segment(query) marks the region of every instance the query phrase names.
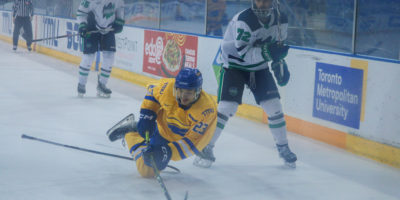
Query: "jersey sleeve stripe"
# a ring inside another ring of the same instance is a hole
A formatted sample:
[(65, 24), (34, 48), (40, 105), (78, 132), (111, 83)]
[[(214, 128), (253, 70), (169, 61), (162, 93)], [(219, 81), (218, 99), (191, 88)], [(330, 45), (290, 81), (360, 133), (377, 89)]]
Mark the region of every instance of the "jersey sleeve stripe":
[(135, 161), (141, 157), (142, 156), (142, 152), (141, 152), (135, 157), (134, 158)]
[(135, 160), (137, 160), (142, 154), (142, 150), (146, 148), (144, 147), (141, 147), (137, 148), (137, 149), (133, 151), (132, 156), (134, 159)]
[(189, 157), (193, 155), (193, 153), (189, 150), (188, 145), (184, 144), (186, 143), (182, 141), (184, 140), (179, 140), (178, 143), (183, 147), (185, 154), (186, 152), (187, 157)]
[(178, 135), (183, 136), (185, 135), (188, 130), (189, 129), (180, 128), (176, 125), (174, 124), (170, 124), (169, 122), (168, 126), (172, 132)]
[(131, 155), (132, 153), (133, 152), (141, 145), (143, 144), (141, 143), (137, 143), (139, 144), (136, 144), (133, 146), (132, 147), (130, 150)]
[(238, 48), (236, 48), (238, 52), (242, 51), (243, 49), (247, 47), (247, 45), (244, 45)]
[(182, 139), (188, 144), (191, 149), (195, 154), (199, 154), (200, 153), (196, 147), (192, 142), (192, 141), (185, 137)]
[(182, 149), (178, 143), (176, 142), (172, 142), (172, 143), (176, 148), (178, 150), (179, 154), (182, 159), (185, 159), (186, 157), (182, 150)]
[(187, 115), (195, 122), (197, 123), (197, 121), (191, 114)]
[(190, 128), (190, 125), (187, 125), (183, 123), (178, 119), (175, 117), (167, 117), (167, 118), (169, 122), (179, 124), (180, 127), (186, 127)]
[(231, 55), (228, 55), (229, 60), (230, 59), (233, 59), (238, 61), (241, 62), (246, 62), (242, 59)]
[(155, 96), (152, 96), (146, 95), (145, 98), (146, 99), (157, 103), (160, 104), (154, 97)]

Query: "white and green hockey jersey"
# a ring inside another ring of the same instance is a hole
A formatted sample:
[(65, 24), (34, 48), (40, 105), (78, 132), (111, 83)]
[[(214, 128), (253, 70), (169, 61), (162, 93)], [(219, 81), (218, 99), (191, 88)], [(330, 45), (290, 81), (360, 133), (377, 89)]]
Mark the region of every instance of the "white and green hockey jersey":
[(235, 15), (228, 25), (221, 44), (221, 49), (220, 60), (225, 68), (234, 68), (246, 71), (255, 71), (267, 68), (269, 63), (263, 58), (261, 47), (266, 43), (270, 43), (278, 41), (284, 41), (287, 37), (287, 31), (288, 23), (287, 16), (281, 13), (279, 23), (277, 19), (278, 15), (276, 11), (271, 14), (269, 21), (265, 24), (261, 23), (250, 7)]
[[(91, 12), (93, 12), (95, 19), (96, 23), (96, 27), (100, 30), (106, 30), (110, 28), (114, 22), (114, 21), (122, 23), (124, 22), (124, 4), (123, 0), (82, 0), (80, 5), (77, 11), (77, 19), (79, 23), (83, 22), (87, 23), (88, 15)], [(109, 31), (101, 31), (102, 35)]]

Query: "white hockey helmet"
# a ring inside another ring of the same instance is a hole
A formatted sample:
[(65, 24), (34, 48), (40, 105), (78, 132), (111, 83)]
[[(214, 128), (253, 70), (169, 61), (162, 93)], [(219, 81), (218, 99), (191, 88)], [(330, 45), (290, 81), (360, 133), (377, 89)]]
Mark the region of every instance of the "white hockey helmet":
[(252, 9), (255, 14), (259, 19), (263, 21), (264, 20), (272, 14), (277, 0), (251, 0), (252, 4)]

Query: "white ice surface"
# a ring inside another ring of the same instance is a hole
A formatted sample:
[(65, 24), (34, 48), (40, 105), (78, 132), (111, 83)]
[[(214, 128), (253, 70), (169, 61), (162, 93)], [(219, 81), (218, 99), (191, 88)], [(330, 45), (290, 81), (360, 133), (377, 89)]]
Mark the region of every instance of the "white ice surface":
[[(8, 200), (27, 199), (79, 199), (96, 199), (165, 199), (161, 189), (155, 179), (144, 179), (140, 177), (133, 162), (117, 158), (94, 154), (26, 139), (21, 139), (21, 135), (25, 134), (60, 143), (129, 157), (127, 150), (123, 149), (120, 142), (110, 143), (105, 136), (106, 130), (129, 113), (137, 114), (145, 92), (144, 88), (119, 80), (111, 78), (108, 86), (114, 91), (110, 99), (96, 99), (96, 73), (91, 72), (87, 86), (87, 96), (83, 99), (77, 98), (76, 92), (78, 68), (70, 64), (35, 53), (27, 53), (21, 48), (18, 53), (11, 52), (11, 45), (0, 42), (0, 199)], [(284, 168), (275, 148), (273, 140), (266, 125), (234, 117), (229, 122), (215, 149), (217, 160), (210, 169), (201, 169), (192, 165), (193, 158), (170, 164), (179, 168), (182, 174), (161, 173), (166, 185), (173, 199), (183, 199), (185, 191), (189, 191), (189, 199), (214, 199), (218, 200), (247, 199), (285, 199), (289, 200), (338, 199), (360, 200), (371, 199), (381, 200), (400, 199), (400, 170), (347, 152), (341, 149), (288, 132), (289, 141), (292, 149), (298, 156), (297, 169), (293, 170)]]

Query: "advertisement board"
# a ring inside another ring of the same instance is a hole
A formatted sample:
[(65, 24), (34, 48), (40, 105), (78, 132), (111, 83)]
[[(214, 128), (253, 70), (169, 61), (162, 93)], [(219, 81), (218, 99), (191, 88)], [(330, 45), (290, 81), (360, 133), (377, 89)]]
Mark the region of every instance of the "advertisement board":
[(144, 72), (163, 77), (174, 77), (177, 75), (181, 68), (185, 67), (196, 68), (197, 58), (198, 38), (195, 36), (186, 35), (164, 32), (149, 30), (144, 30), (144, 45), (143, 52), (144, 50), (143, 61), (143, 72)]
[(315, 78), (313, 112), (313, 117), (315, 117), (333, 122), (357, 129), (359, 129), (360, 123), (360, 117), (362, 100), (363, 78), (363, 70), (359, 69), (324, 63), (317, 62), (316, 65)]

